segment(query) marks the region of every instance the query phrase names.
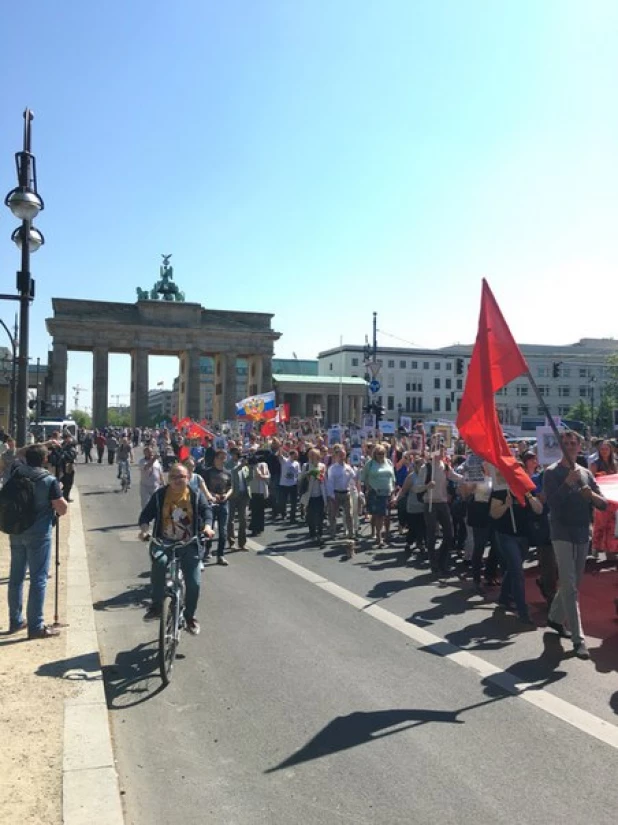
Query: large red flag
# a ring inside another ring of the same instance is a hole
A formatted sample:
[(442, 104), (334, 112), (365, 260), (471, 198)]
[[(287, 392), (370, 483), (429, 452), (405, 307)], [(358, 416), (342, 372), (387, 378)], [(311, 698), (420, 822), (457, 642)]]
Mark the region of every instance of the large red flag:
[(496, 467), (505, 479), (514, 495), (522, 502), (526, 492), (535, 488), (533, 483), (523, 468), (511, 454), (503, 434), (494, 402), (494, 393), (516, 378), (529, 370), (523, 356), (514, 340), (487, 282), (483, 279), (482, 296), (478, 332), (470, 363), (462, 400), (456, 423), (460, 434), (472, 451)]

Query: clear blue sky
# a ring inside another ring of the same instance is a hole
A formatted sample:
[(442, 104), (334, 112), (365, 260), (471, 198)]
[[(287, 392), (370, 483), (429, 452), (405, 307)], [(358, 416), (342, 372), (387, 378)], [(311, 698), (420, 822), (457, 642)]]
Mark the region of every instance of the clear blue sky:
[[(31, 354), (45, 359), (50, 341), (44, 327), (52, 295), (134, 302), (136, 286), (150, 287), (157, 276), (161, 252), (172, 252), (177, 282), (191, 300), (216, 308), (275, 312), (279, 356), (315, 357), (320, 348), (363, 341), (377, 309), (379, 328), (421, 346), (441, 346), (475, 339), (482, 276), (487, 277), (518, 341), (526, 343), (569, 343), (585, 336), (613, 336), (618, 214), (618, 129), (616, 101), (618, 6), (615, 2), (415, 0), (248, 0), (222, 3), (209, 0), (113, 0), (102, 4), (56, 0), (29, 4), (26, 38), (19, 4), (4, 4), (1, 61), (0, 195), (14, 187), (13, 153), (20, 148), (23, 107), (34, 109), (33, 144), (45, 208), (38, 221), (47, 243), (31, 261), (38, 291), (32, 314)], [(12, 290), (19, 256), (9, 239), (15, 221), (4, 207), (0, 216), (0, 263), (4, 291)], [(91, 357), (70, 355), (69, 386), (84, 386), (79, 405), (90, 405)], [(110, 395), (129, 392), (128, 357), (112, 359)], [(174, 362), (151, 359), (151, 384), (162, 379), (171, 386)], [(0, 317), (10, 323), (15, 306), (5, 302)], [(397, 343), (380, 334), (379, 344)]]

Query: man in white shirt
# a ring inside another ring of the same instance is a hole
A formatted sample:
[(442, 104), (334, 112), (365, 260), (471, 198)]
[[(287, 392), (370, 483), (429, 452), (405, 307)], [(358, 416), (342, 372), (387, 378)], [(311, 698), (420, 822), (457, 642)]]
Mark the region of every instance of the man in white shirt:
[[(425, 463), (418, 475), (418, 481), (412, 488), (415, 493), (424, 495), (424, 513), (426, 528), (426, 543), (432, 572), (435, 576), (444, 577), (449, 574), (450, 558), (454, 546), (453, 525), (448, 500), (447, 481), (462, 482), (465, 478), (454, 471), (450, 465), (444, 445), (441, 445), (438, 453)], [(442, 543), (436, 551), (436, 532), (437, 522), (442, 526)]]
[(296, 511), (298, 495), (298, 479), (300, 471), (300, 467), (296, 450), (292, 449), (288, 455), (280, 455), (280, 460), (281, 470), (278, 489), (278, 514), (284, 521), (286, 513), (288, 499), (290, 502), (290, 524), (296, 523)]
[(326, 490), (328, 498), (328, 506), (329, 526), (331, 538), (336, 538), (336, 527), (339, 508), (343, 509), (346, 537), (350, 545), (348, 552), (348, 557), (353, 556), (355, 543), (352, 514), (351, 488), (356, 484), (355, 470), (346, 462), (346, 450), (340, 445), (334, 445), (333, 450), (332, 462), (328, 468), (326, 482)]
[(154, 451), (150, 446), (145, 446), (143, 453), (143, 457), (138, 463), (141, 472), (140, 485), (140, 495), (142, 508), (143, 510), (155, 491), (164, 485), (163, 470), (161, 465)]

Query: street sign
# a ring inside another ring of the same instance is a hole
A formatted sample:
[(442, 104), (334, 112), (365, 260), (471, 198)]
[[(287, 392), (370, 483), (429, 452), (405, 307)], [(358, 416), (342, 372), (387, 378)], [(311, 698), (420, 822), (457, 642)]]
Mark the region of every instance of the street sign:
[(369, 388), (371, 393), (375, 394), (376, 393), (380, 391), (381, 385), (379, 381), (378, 381), (374, 378), (369, 384)]

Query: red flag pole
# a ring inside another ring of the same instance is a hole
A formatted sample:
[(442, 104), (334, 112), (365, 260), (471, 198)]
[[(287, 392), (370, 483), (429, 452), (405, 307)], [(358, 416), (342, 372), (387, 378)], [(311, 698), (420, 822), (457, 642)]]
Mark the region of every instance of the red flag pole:
[(536, 383), (529, 370), (528, 369), (526, 375), (529, 380), (540, 406), (542, 407), (545, 415), (561, 449), (564, 458), (571, 469), (575, 466), (568, 457), (563, 446), (561, 435), (558, 429), (546, 403)]

